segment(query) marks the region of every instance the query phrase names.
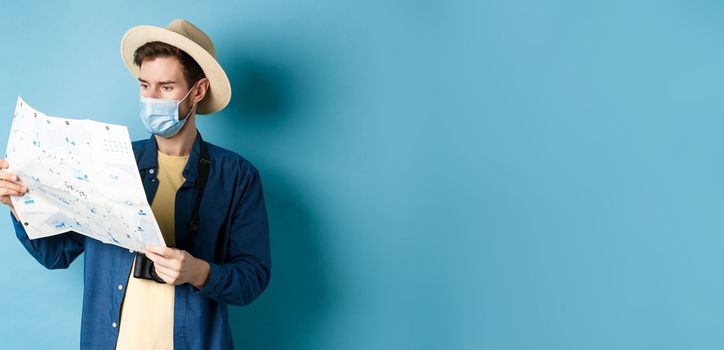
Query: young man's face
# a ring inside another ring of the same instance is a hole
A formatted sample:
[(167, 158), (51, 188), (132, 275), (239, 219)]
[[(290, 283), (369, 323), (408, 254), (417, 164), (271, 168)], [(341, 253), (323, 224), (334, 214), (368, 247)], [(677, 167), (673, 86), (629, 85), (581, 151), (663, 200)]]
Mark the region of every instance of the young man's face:
[[(158, 58), (145, 60), (141, 63), (139, 80), (141, 96), (159, 99), (166, 99), (181, 100), (189, 91), (189, 87), (185, 79), (181, 62), (176, 57), (156, 57)], [(193, 106), (193, 92), (179, 105), (179, 118), (183, 118)]]

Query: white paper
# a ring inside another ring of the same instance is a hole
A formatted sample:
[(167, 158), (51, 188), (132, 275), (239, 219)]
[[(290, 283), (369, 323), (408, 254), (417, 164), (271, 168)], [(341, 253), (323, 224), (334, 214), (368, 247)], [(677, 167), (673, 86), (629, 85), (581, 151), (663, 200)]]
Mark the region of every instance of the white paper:
[(166, 246), (161, 232), (146, 198), (132, 149), (127, 127), (122, 125), (108, 124), (86, 119), (73, 119), (48, 116), (33, 109), (19, 97), (14, 115), (5, 157), (9, 163), (9, 172), (15, 173), (28, 188), (28, 192), (23, 196), (11, 196), (12, 203), (30, 239), (46, 237), (70, 231), (74, 231), (103, 242), (142, 252), (146, 244)]

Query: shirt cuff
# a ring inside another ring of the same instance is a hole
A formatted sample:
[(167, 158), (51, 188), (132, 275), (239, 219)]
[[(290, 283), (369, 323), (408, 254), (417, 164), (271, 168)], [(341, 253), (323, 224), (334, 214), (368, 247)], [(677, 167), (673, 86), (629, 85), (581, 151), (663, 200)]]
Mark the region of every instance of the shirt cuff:
[(199, 289), (192, 285), (192, 287), (195, 293), (196, 294), (212, 298), (218, 294), (218, 290), (223, 282), (223, 278), (221, 276), (223, 273), (223, 269), (220, 265), (209, 262), (210, 270), (208, 279), (205, 285), (200, 289)]

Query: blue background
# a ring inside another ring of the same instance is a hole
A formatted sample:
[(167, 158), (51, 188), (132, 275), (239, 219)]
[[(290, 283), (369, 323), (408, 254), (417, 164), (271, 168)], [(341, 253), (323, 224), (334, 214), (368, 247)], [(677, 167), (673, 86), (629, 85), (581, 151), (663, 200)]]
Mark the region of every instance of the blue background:
[[(724, 3), (709, 0), (563, 1), (277, 1), (126, 1), (2, 2), (0, 19), (0, 136), (8, 133), (17, 95), (48, 114), (128, 124), (133, 139), (148, 137), (137, 117), (137, 87), (119, 58), (119, 39), (129, 27), (139, 24), (167, 25), (174, 17), (187, 18), (211, 35), (234, 87), (231, 106), (217, 115), (199, 118), (199, 128), (207, 139), (246, 156), (262, 173), (272, 230), (273, 268), (271, 287), (252, 306), (231, 309), (236, 346), (243, 349), (717, 349), (724, 347), (724, 166), (724, 97)], [(65, 271), (45, 271), (17, 243), (8, 217), (3, 215), (0, 239), (0, 337), (3, 348), (78, 348), (82, 295), (82, 259)]]

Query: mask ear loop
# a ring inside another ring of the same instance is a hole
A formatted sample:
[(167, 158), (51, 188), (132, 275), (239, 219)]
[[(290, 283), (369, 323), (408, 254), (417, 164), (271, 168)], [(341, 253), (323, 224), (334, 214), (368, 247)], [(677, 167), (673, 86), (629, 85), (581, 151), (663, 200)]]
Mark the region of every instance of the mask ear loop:
[[(186, 96), (179, 101), (179, 106), (182, 102), (182, 101), (186, 99), (194, 88), (196, 88), (198, 81), (191, 87), (191, 89), (187, 92)], [(190, 115), (192, 111), (196, 108), (197, 104), (197, 102), (194, 102), (194, 103), (187, 114), (184, 118), (185, 121)]]
[(180, 100), (178, 100), (178, 102), (179, 104), (183, 102), (190, 94), (197, 85), (198, 81), (195, 83), (194, 83), (185, 96)]

